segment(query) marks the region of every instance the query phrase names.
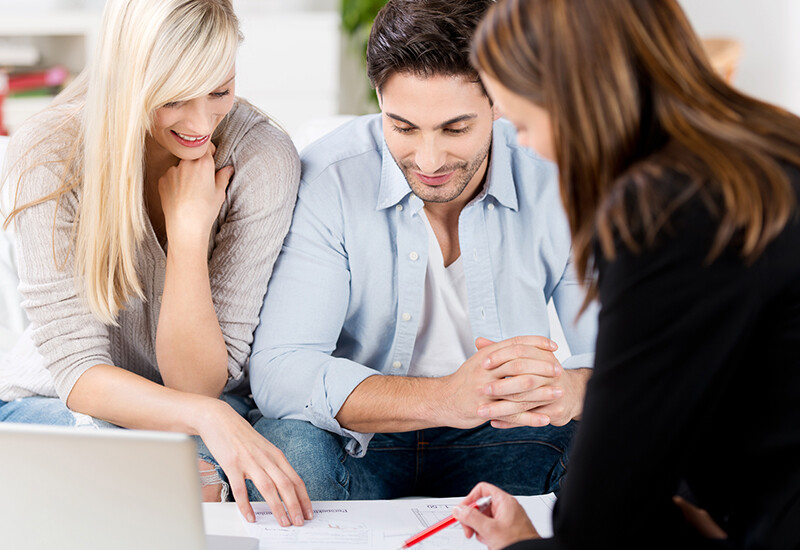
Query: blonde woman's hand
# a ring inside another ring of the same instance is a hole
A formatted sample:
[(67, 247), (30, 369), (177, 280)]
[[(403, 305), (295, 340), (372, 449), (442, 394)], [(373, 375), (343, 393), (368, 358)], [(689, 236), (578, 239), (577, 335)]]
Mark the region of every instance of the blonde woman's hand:
[[(536, 538), (540, 538), (525, 511), (515, 498), (497, 487), (488, 483), (483, 482), (476, 485), (453, 512), (454, 517), (460, 522), (466, 537), (471, 538), (474, 534), (479, 541), (484, 544), (491, 550), (498, 550), (518, 542)], [(491, 496), (491, 503), (490, 508), (482, 512), (467, 505), (487, 496)]]
[(199, 418), (198, 433), (227, 476), (233, 496), (242, 515), (250, 522), (255, 522), (255, 515), (249, 501), (245, 480), (250, 479), (266, 501), (279, 524), (283, 526), (302, 525), (304, 521), (312, 519), (312, 506), (303, 481), (293, 469), (281, 451), (253, 429), (250, 424), (227, 404), (220, 400), (213, 399), (206, 401)]
[(224, 201), (226, 189), (234, 172), (233, 166), (226, 166), (215, 172), (214, 154), (215, 146), (211, 144), (203, 156), (195, 160), (181, 160), (177, 166), (169, 168), (159, 180), (158, 185), (170, 248), (184, 243), (207, 246), (210, 231)]

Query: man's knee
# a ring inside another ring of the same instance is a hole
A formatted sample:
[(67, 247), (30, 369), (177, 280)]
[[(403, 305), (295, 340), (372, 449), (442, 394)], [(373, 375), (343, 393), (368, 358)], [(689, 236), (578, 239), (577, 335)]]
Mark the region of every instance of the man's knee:
[(470, 476), (479, 475), (481, 479), (492, 483), (513, 494), (526, 495), (555, 492), (559, 490), (562, 479), (567, 471), (569, 453), (576, 423), (572, 422), (563, 427), (549, 426), (535, 428), (525, 427), (515, 428), (511, 430), (497, 430), (487, 427), (475, 431), (473, 435), (474, 443), (480, 450), (470, 451), (471, 458), (465, 467), (470, 468)]
[(343, 463), (345, 455), (344, 443), (341, 437), (302, 420), (280, 420), (261, 418), (254, 425), (255, 429), (264, 437), (283, 452), (289, 462), (304, 482), (311, 500), (344, 500), (348, 498), (349, 475)]
[(563, 480), (568, 470), (569, 455), (577, 425), (574, 421), (560, 427), (552, 426), (547, 426), (540, 430), (538, 436), (542, 446), (540, 460), (532, 459), (537, 471), (537, 476), (540, 480), (541, 492), (545, 493), (554, 492), (558, 494)]

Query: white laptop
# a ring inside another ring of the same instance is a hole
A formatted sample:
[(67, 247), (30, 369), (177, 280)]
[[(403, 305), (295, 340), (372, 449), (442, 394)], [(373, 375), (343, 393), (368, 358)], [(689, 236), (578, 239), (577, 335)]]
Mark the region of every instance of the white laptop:
[(206, 536), (204, 532), (195, 442), (185, 434), (125, 430), (91, 430), (20, 424), (0, 423), (0, 540), (3, 548), (19, 550), (255, 550), (258, 546), (257, 538)]

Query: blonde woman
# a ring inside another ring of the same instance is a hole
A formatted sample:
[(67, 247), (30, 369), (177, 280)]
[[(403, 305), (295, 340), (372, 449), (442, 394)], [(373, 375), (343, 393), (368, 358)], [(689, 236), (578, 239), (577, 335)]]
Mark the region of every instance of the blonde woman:
[(24, 124), (10, 142), (3, 182), (15, 186), (15, 203), (6, 223), (14, 223), (18, 237), (20, 289), (31, 324), (29, 336), (6, 361), (0, 387), (0, 420), (176, 431), (197, 435), (202, 441), (200, 466), (212, 483), (203, 495), (220, 498), (219, 474), (226, 478), (244, 516), (254, 521), (245, 480), (250, 479), (284, 525), (310, 519), (311, 508), (304, 485), (280, 452), (252, 429), (246, 418), (248, 387), (246, 364), (253, 332), (272, 267), (289, 224), (299, 178), (298, 156), (288, 137), (244, 101), (235, 99), (235, 59), (241, 33), (230, 0), (107, 0), (93, 64), (45, 111)]

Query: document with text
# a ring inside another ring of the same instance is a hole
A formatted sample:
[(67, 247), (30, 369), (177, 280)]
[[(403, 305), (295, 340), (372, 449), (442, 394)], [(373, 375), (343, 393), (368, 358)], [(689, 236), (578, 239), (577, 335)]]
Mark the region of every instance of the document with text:
[[(301, 527), (280, 527), (265, 502), (252, 502), (256, 517), (256, 524), (245, 523), (248, 535), (260, 539), (260, 550), (284, 550), (324, 548), (328, 550), (341, 550), (357, 548), (381, 550), (393, 550), (401, 546), (409, 537), (452, 514), (452, 509), (463, 499), (459, 498), (414, 499), (370, 501), (313, 501), (314, 518)], [(447, 528), (414, 546), (415, 550), (456, 550), (485, 549), (483, 545), (473, 538), (467, 540), (459, 523)], [(552, 512), (556, 497), (552, 494), (546, 495), (517, 497), (542, 537), (552, 537)]]

